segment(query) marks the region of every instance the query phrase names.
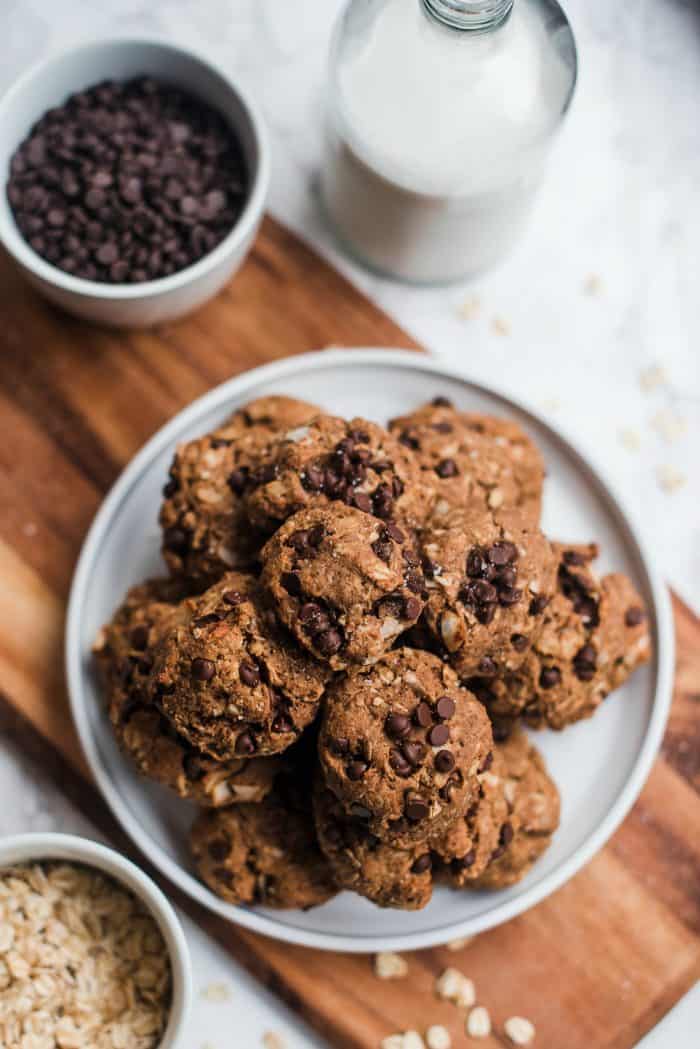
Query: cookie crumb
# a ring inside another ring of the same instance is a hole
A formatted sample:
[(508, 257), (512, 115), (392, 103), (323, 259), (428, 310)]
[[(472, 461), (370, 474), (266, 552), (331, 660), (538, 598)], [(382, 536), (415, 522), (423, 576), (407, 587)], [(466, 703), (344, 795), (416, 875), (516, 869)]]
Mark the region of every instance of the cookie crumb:
[(374, 959), (374, 967), (375, 975), (380, 979), (394, 979), (401, 978), (407, 975), (408, 971), (408, 965), (405, 958), (393, 952), (379, 952)]
[(459, 938), (450, 941), (445, 945), (448, 950), (454, 952), (459, 951), (473, 941), (474, 936)]
[(491, 1023), (490, 1016), (487, 1009), (482, 1006), (477, 1006), (471, 1010), (467, 1018), (466, 1029), (468, 1035), (473, 1038), (487, 1037), (491, 1032)]
[(471, 295), (464, 299), (457, 310), (459, 317), (465, 320), (473, 320), (478, 316), (481, 310), (481, 302), (477, 295)]
[(632, 428), (623, 428), (618, 431), (618, 434), (620, 442), (628, 451), (635, 452), (639, 450), (641, 445), (641, 440), (638, 431)]
[(583, 283), (583, 290), (585, 294), (592, 297), (600, 295), (603, 289), (603, 282), (601, 278), (598, 274), (592, 273), (587, 275)]
[(501, 317), (496, 316), (492, 319), (491, 328), (493, 333), (502, 337), (510, 336), (511, 330), (510, 322)]
[(449, 1031), (442, 1025), (434, 1025), (427, 1029), (425, 1039), (428, 1049), (451, 1049), (452, 1042)]
[(273, 1031), (268, 1031), (263, 1034), (262, 1043), (265, 1049), (286, 1049), (286, 1042), (282, 1036), (278, 1033)]
[(230, 1000), (231, 994), (229, 987), (225, 984), (220, 982), (214, 982), (202, 988), (201, 995), (202, 998), (212, 1002), (225, 1002)]
[(641, 388), (644, 392), (649, 393), (660, 387), (668, 384), (668, 376), (664, 368), (660, 365), (653, 365), (641, 371), (639, 381)]
[(438, 978), (435, 985), (436, 994), (441, 998), (452, 1002), (460, 1006), (468, 1008), (474, 1005), (476, 998), (474, 983), (456, 968), (448, 967)]
[(533, 1024), (525, 1018), (519, 1016), (515, 1016), (506, 1020), (504, 1026), (505, 1034), (512, 1043), (517, 1046), (527, 1046), (531, 1044), (535, 1036), (535, 1029)]
[(651, 426), (662, 439), (668, 443), (674, 443), (684, 436), (687, 430), (687, 425), (685, 420), (669, 409), (663, 409), (654, 416), (651, 421)]
[(663, 464), (657, 468), (657, 480), (660, 487), (669, 494), (671, 494), (684, 487), (687, 482), (687, 476), (669, 464)]

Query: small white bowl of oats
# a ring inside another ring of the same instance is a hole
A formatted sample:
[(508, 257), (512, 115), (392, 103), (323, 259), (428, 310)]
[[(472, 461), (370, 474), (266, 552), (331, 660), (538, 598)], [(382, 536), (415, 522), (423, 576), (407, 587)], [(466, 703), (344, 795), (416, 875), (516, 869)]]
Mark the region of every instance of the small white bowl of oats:
[(159, 888), (138, 867), (114, 851), (91, 840), (70, 835), (35, 833), (0, 839), (0, 1044), (28, 1049), (175, 1049), (190, 1007), (192, 978), (187, 944), (177, 915)]

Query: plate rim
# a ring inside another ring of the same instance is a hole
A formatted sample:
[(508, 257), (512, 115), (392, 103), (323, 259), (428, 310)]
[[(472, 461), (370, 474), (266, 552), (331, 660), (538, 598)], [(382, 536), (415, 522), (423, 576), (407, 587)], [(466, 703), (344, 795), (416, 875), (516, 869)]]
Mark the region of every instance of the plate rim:
[[(283, 358), (244, 372), (212, 388), (179, 411), (146, 441), (119, 475), (101, 503), (84, 539), (70, 587), (65, 628), (65, 667), (70, 708), (85, 760), (110, 811), (144, 857), (190, 898), (232, 922), (277, 940), (324, 950), (364, 953), (380, 950), (413, 950), (435, 946), (466, 935), (474, 935), (514, 918), (548, 897), (582, 869), (611, 837), (627, 815), (645, 783), (662, 740), (672, 698), (675, 636), (670, 597), (645, 538), (640, 534), (622, 499), (614, 493), (605, 469), (588, 453), (583, 452), (565, 426), (553, 426), (527, 401), (496, 384), (469, 377), (458, 366), (435, 357), (406, 350), (369, 347), (318, 350)], [(601, 492), (631, 540), (652, 601), (657, 633), (656, 676), (652, 706), (646, 731), (629, 775), (601, 822), (564, 861), (517, 897), (495, 904), (478, 916), (416, 932), (353, 936), (292, 927), (256, 910), (228, 905), (195, 880), (157, 844), (152, 843), (113, 783), (91, 728), (87, 702), (82, 687), (85, 654), (81, 644), (82, 614), (93, 562), (116, 509), (142, 474), (144, 467), (174, 441), (179, 429), (263, 382), (282, 380), (293, 374), (328, 366), (366, 366), (374, 364), (429, 372), (432, 376), (458, 382), (513, 406), (559, 443)]]

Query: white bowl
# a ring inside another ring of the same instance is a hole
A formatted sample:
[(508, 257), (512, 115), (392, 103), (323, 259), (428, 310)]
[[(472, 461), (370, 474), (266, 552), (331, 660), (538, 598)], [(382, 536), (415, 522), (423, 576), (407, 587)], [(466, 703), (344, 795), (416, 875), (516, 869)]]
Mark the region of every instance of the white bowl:
[[(503, 391), (468, 379), (441, 363), (413, 353), (372, 348), (307, 354), (279, 361), (238, 376), (189, 405), (148, 441), (122, 474), (98, 512), (83, 547), (71, 591), (66, 628), (66, 665), (73, 718), (94, 779), (118, 820), (147, 857), (172, 882), (210, 910), (256, 932), (288, 942), (339, 951), (414, 950), (482, 932), (525, 911), (562, 885), (600, 849), (627, 813), (645, 781), (662, 737), (671, 698), (674, 656), (673, 623), (667, 589), (657, 575), (655, 560), (605, 477), (559, 428), (554, 429), (532, 409)], [(381, 910), (355, 894), (343, 893), (323, 906), (304, 912), (234, 906), (217, 897), (197, 876), (186, 842), (194, 808), (163, 788), (141, 779), (117, 747), (94, 672), (90, 648), (100, 626), (110, 617), (130, 584), (163, 572), (157, 516), (162, 486), (176, 445), (209, 430), (247, 400), (277, 392), (309, 400), (348, 418), (358, 415), (380, 421), (404, 414), (440, 393), (448, 396), (463, 410), (505, 414), (520, 422), (540, 445), (547, 464), (543, 522), (546, 533), (569, 542), (597, 540), (601, 543), (600, 571), (623, 570), (634, 580), (647, 605), (655, 655), (591, 718), (560, 733), (542, 732), (533, 735), (562, 794), (562, 821), (551, 847), (520, 883), (500, 892), (454, 892), (441, 886), (423, 911)]]
[(157, 1049), (175, 1049), (190, 1011), (192, 995), (192, 978), (189, 952), (181, 925), (172, 907), (155, 883), (130, 861), (111, 849), (88, 839), (71, 835), (52, 833), (29, 833), (0, 839), (0, 867), (46, 860), (63, 860), (77, 863), (103, 871), (138, 897), (158, 924), (168, 950), (172, 975), (172, 999), (167, 1027)]
[[(228, 74), (194, 52), (163, 41), (147, 39), (99, 40), (72, 48), (35, 65), (14, 84), (0, 101), (0, 240), (29, 281), (53, 303), (80, 317), (107, 325), (126, 327), (145, 327), (173, 320), (200, 306), (219, 291), (239, 267), (252, 244), (264, 210), (270, 175), (269, 150), (264, 126), (254, 104)], [(123, 80), (144, 74), (172, 83), (203, 100), (224, 115), (240, 142), (249, 174), (248, 199), (238, 220), (224, 240), (200, 261), (166, 278), (135, 284), (109, 285), (72, 276), (47, 262), (32, 249), (17, 228), (5, 193), (10, 159), (35, 122), (50, 108), (62, 103), (70, 95), (106, 79)]]

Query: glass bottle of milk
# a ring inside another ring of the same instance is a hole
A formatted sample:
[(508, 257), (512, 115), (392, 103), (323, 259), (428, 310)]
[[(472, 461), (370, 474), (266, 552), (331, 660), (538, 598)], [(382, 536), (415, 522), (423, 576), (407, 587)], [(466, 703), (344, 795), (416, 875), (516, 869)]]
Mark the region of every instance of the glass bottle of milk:
[(379, 272), (416, 283), (439, 283), (462, 279), (483, 271), (505, 255), (522, 228), (542, 178), (546, 154), (571, 102), (577, 71), (576, 49), (570, 25), (556, 0), (351, 0), (340, 19), (331, 48), (327, 139), (321, 178), (322, 203), (340, 239), (355, 257)]

